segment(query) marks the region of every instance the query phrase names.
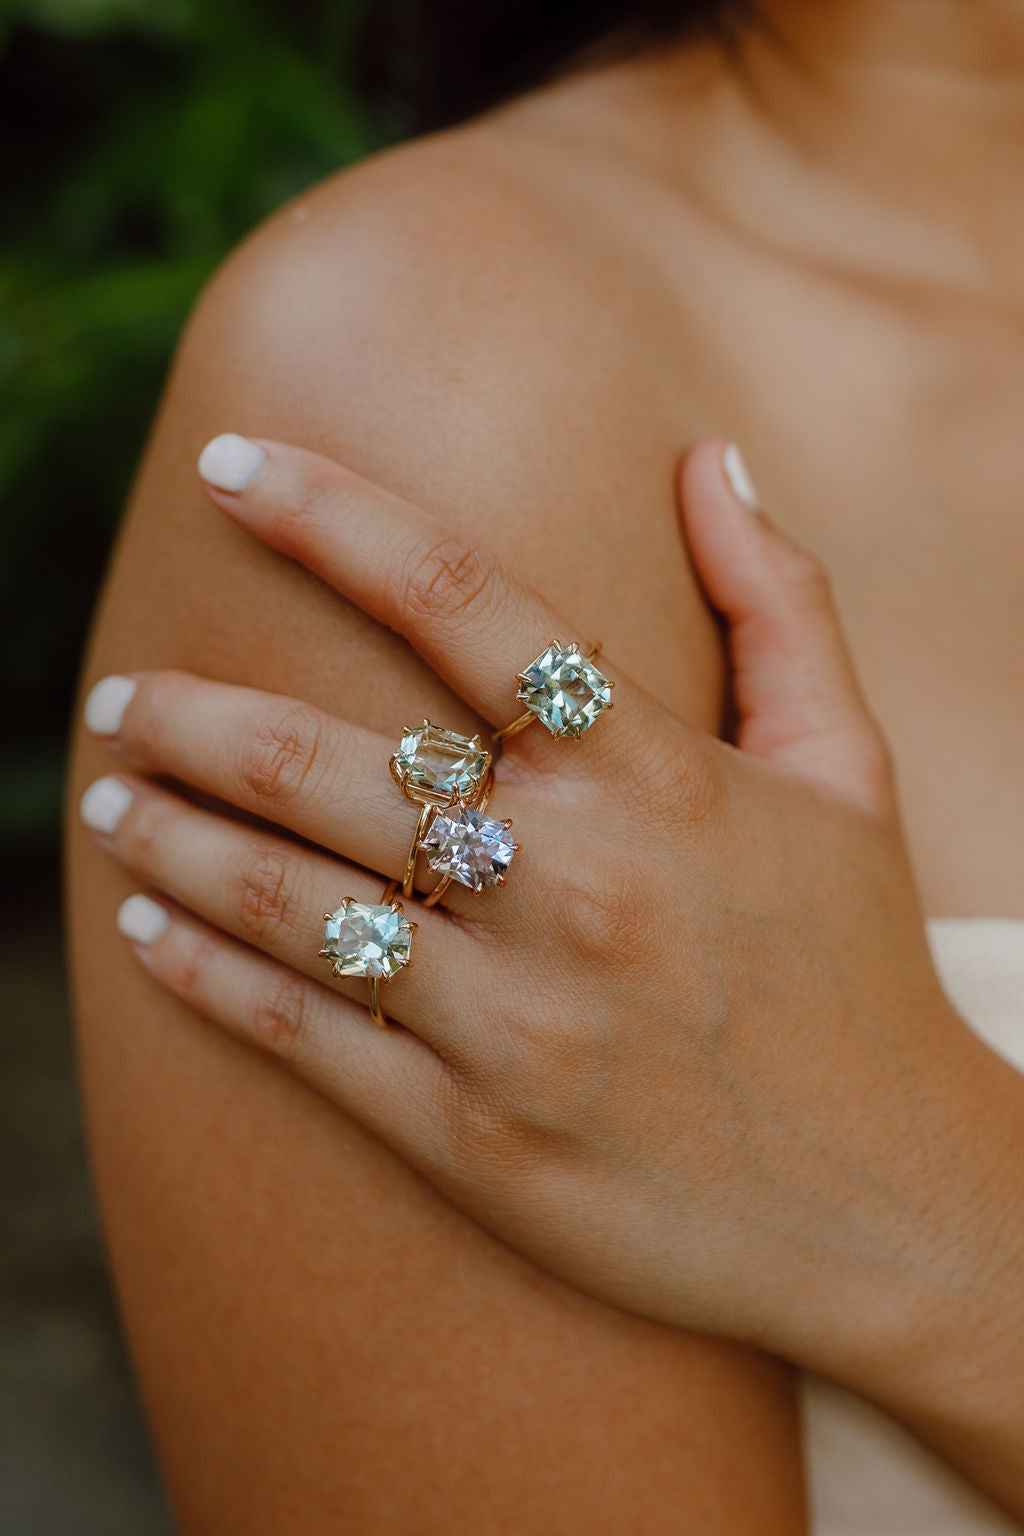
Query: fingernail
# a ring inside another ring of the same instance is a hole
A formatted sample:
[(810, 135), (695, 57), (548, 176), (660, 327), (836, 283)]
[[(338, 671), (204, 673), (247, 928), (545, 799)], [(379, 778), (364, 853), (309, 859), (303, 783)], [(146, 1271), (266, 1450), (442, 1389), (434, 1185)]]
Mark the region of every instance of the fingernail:
[(125, 711), (137, 688), (136, 682), (124, 676), (112, 675), (101, 680), (92, 688), (85, 702), (84, 719), (88, 729), (97, 735), (116, 735), (120, 728)]
[(126, 899), (119, 908), (116, 921), (119, 932), (128, 939), (139, 944), (148, 945), (156, 941), (165, 931), (169, 922), (169, 915), (164, 907), (143, 894), (135, 894)]
[(212, 439), (203, 449), (198, 459), (198, 470), (201, 477), (214, 487), (228, 492), (239, 492), (247, 486), (266, 456), (265, 450), (246, 438), (234, 433), (226, 433)]
[(730, 443), (724, 452), (722, 462), (725, 475), (736, 497), (751, 511), (760, 511), (760, 501), (747, 467), (739, 448), (735, 443)]
[(114, 777), (110, 776), (97, 780), (86, 789), (80, 803), (80, 812), (83, 822), (92, 829), (107, 836), (113, 834), (133, 799), (132, 792), (124, 782)]

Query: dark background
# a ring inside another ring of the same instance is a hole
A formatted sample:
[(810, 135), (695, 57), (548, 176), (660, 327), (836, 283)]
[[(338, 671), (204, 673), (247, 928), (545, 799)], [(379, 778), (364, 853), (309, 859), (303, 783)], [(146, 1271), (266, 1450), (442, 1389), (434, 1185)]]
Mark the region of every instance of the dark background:
[(357, 100), (353, 82), (354, 0), (263, 0), (0, 0), (0, 638), (5, 686), (0, 755), (0, 919), (0, 1533), (4, 1536), (159, 1536), (170, 1530), (117, 1333), (85, 1165), (63, 973), (59, 840), (64, 749), (81, 651), (108, 552), (177, 335), (201, 284), (236, 240), (288, 196), (374, 146), (384, 131)]

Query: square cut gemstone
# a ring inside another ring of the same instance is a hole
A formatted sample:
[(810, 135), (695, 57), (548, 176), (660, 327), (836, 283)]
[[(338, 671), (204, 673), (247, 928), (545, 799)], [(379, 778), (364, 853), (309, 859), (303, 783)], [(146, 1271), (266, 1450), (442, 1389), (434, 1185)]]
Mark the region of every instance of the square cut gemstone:
[(327, 919), (323, 954), (331, 960), (336, 974), (388, 980), (409, 961), (413, 926), (401, 911), (389, 906), (367, 904), (349, 900)]
[(447, 803), (453, 796), (472, 800), (489, 765), (490, 755), (481, 745), (478, 737), (469, 738), (425, 722), (422, 726), (404, 731), (398, 751), (392, 757), (392, 770), (404, 788)]
[(429, 867), (442, 875), (450, 875), (457, 881), (475, 891), (502, 881), (517, 847), (511, 833), (504, 822), (465, 805), (459, 805), (450, 810), (436, 814), (420, 845), (426, 853)]
[(611, 684), (593, 663), (583, 655), (576, 644), (564, 648), (554, 641), (521, 675), (517, 696), (555, 736), (578, 737), (611, 705)]

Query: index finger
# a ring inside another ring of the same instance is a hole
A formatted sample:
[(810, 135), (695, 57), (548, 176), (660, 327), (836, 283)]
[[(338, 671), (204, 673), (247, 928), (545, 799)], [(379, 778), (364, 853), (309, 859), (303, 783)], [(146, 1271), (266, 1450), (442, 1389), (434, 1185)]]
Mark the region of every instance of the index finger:
[(484, 549), (473, 544), (434, 515), (320, 455), (265, 439), (254, 441), (228, 433), (211, 441), (200, 456), (199, 470), (215, 502), (261, 540), (299, 562), (376, 619), (405, 636), (436, 673), (493, 725), (504, 728), (532, 701), (554, 734), (577, 736), (611, 705), (611, 680), (586, 657), (587, 642), (561, 614)]

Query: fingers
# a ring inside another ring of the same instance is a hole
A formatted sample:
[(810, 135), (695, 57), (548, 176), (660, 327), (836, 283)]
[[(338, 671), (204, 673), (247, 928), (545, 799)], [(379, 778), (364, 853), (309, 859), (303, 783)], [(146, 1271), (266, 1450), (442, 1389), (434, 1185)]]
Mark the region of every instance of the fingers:
[[(173, 778), (274, 823), (389, 878), (403, 877), (419, 808), (404, 796), (389, 773), (389, 759), (398, 741), (335, 718), (304, 703), (252, 689), (215, 683), (181, 672), (165, 671), (102, 679), (90, 695), (85, 708), (86, 724), (149, 772)], [(427, 891), (438, 882), (421, 857), (416, 868), (420, 888)], [(471, 893), (454, 887), (446, 904), (470, 911)], [(510, 796), (504, 789), (499, 801), (507, 815)]]
[[(196, 807), (177, 796), (127, 775), (97, 780), (82, 799), (82, 818), (112, 853), (140, 879), (230, 935), (365, 1005), (368, 1000), (368, 984), (360, 976), (331, 981), (329, 964), (319, 953), (324, 943), (324, 914), (338, 909), (346, 895), (361, 903), (380, 904), (383, 882), (360, 869)], [(450, 1018), (452, 998), (489, 986), (494, 961), (477, 965), (473, 939), (443, 908), (413, 911), (411, 903), (405, 916), (419, 925), (410, 942), (412, 964), (403, 967), (380, 989), (385, 1015), (411, 1028), (440, 1051), (454, 1046), (456, 1028), (473, 1028), (472, 1009), (460, 1027)]]
[(413, 1033), (369, 1027), (364, 1008), (167, 904), (140, 895), (128, 898), (118, 914), (118, 927), (143, 965), (164, 986), (203, 1017), (248, 1044), (270, 1054), (418, 1166), (433, 1167), (444, 1154), (443, 1117), (437, 1113), (452, 1091), (443, 1059)]
[(754, 489), (736, 448), (707, 442), (689, 454), (682, 471), (682, 515), (690, 550), (709, 599), (728, 621), (734, 692), (740, 720), (737, 743), (744, 751), (776, 761), (874, 813), (889, 810), (892, 797), (890, 766), (886, 745), (862, 695), (842, 633), (825, 572), (818, 561), (757, 512)]
[(252, 442), (229, 433), (207, 445), (200, 458), (200, 472), (213, 499), (258, 538), (300, 562), (373, 617), (404, 635), (439, 675), (486, 719), (500, 728), (522, 713), (515, 677), (543, 653), (554, 637), (565, 647), (575, 641), (586, 650), (592, 638), (576, 634), (574, 626), (484, 550), (465, 539), (433, 515), (319, 455), (271, 441)]

